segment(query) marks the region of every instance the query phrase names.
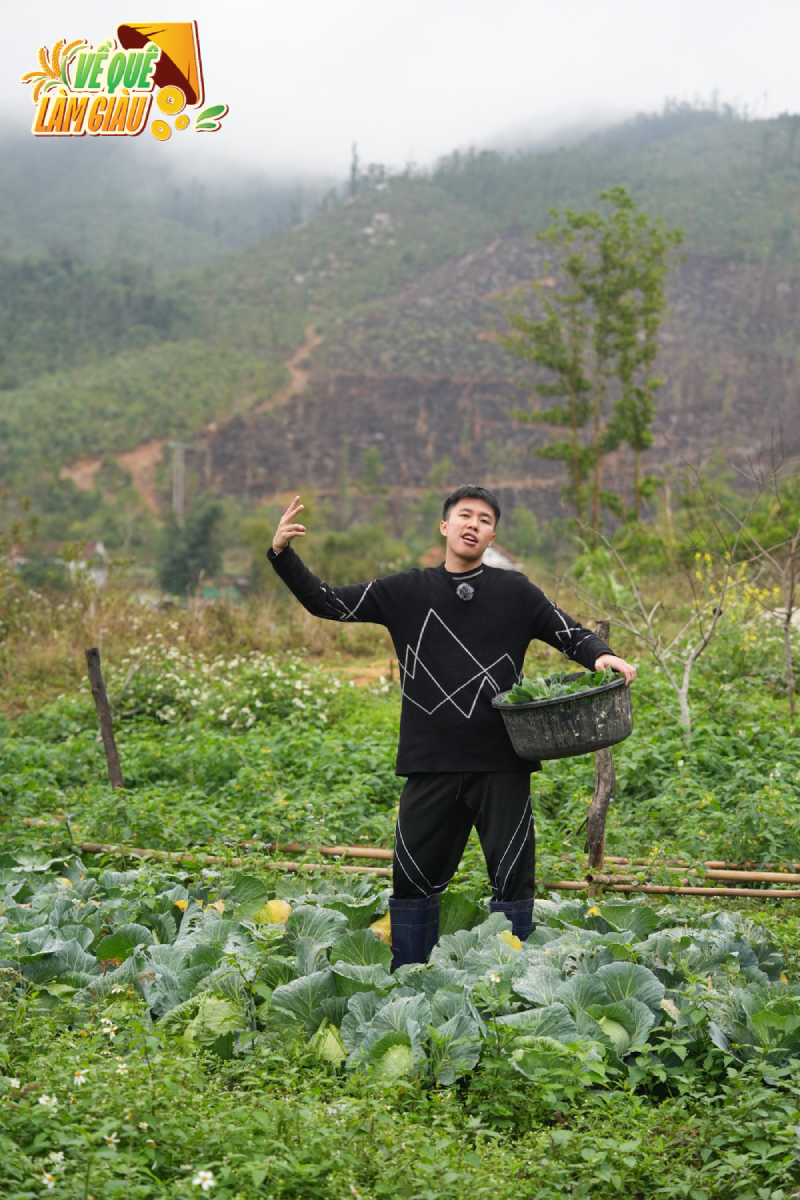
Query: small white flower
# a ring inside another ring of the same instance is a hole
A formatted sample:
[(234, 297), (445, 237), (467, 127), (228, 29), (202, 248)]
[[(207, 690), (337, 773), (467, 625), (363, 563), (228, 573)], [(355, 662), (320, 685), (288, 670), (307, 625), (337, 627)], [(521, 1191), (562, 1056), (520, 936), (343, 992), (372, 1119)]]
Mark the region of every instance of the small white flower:
[(678, 759), (677, 766), (681, 768), (684, 764), (684, 759), (680, 759), (679, 761)]
[(43, 1172), (42, 1179), (42, 1184), (46, 1189), (51, 1190), (56, 1186), (56, 1178), (51, 1174), (47, 1172)]
[(127, 1074), (128, 1068), (124, 1063), (120, 1063), (116, 1069), (116, 1074), (123, 1076)]
[(21, 1086), (21, 1081), (17, 1078), (13, 1077), (8, 1079), (9, 1086), (13, 1090), (18, 1090)]
[(83, 1070), (80, 1069), (75, 1072), (73, 1082), (75, 1086), (79, 1087), (88, 1082), (88, 1078), (87, 1073)]
[(49, 1160), (55, 1164), (63, 1164), (65, 1155), (63, 1151), (52, 1151), (49, 1155)]
[(491, 982), (495, 983), (500, 981), (500, 976), (496, 974), (492, 973), (490, 977)]
[(58, 1109), (58, 1102), (56, 1097), (45, 1094), (39, 1098), (39, 1104), (48, 1109), (53, 1115)]
[(204, 1191), (208, 1191), (214, 1186), (214, 1177), (212, 1171), (199, 1170), (192, 1180), (192, 1186), (199, 1187)]
[(143, 1121), (138, 1122), (140, 1130), (141, 1129), (148, 1129), (149, 1127), (148, 1123)]
[(107, 1143), (111, 1147), (116, 1147), (119, 1142), (119, 1137), (117, 1132), (113, 1132), (109, 1135), (105, 1135), (105, 1139)]
[(19, 934), (15, 934), (13, 938), (15, 945), (20, 945), (21, 943), (21, 935)]
[(111, 992), (112, 995), (124, 993), (124, 989), (121, 985), (116, 985), (112, 987)]

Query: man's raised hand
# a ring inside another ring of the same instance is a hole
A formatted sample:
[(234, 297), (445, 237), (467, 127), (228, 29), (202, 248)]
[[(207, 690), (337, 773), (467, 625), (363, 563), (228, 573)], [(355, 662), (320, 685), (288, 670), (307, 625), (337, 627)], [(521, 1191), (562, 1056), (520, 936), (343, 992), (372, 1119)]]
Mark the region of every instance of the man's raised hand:
[(294, 498), (282, 516), (274, 536), (272, 545), (274, 551), (277, 555), (288, 546), (293, 538), (305, 535), (306, 530), (305, 526), (294, 522), (294, 518), (305, 507), (301, 504), (299, 495)]

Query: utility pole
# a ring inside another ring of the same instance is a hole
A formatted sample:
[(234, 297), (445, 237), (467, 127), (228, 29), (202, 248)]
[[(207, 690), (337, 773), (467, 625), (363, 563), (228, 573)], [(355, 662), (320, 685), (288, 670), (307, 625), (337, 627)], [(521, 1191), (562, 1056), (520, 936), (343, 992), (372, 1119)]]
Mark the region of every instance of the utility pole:
[(185, 452), (188, 444), (177, 441), (172, 441), (168, 444), (173, 450), (173, 476), (172, 507), (177, 520), (182, 523), (185, 515)]

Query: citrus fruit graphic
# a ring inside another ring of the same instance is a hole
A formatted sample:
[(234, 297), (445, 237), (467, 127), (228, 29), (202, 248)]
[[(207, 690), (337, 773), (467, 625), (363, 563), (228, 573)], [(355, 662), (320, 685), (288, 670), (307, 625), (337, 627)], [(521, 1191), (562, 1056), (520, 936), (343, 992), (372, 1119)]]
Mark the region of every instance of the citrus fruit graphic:
[(157, 119), (151, 123), (151, 131), (156, 139), (161, 141), (165, 141), (169, 139), (172, 131), (169, 125), (165, 120)]
[(188, 115), (184, 114), (176, 118), (175, 124), (175, 128), (179, 130), (184, 130), (189, 126), (190, 122)]
[(186, 98), (184, 92), (178, 87), (174, 85), (170, 85), (161, 89), (157, 96), (156, 101), (158, 107), (164, 114), (175, 115), (182, 112), (186, 104)]

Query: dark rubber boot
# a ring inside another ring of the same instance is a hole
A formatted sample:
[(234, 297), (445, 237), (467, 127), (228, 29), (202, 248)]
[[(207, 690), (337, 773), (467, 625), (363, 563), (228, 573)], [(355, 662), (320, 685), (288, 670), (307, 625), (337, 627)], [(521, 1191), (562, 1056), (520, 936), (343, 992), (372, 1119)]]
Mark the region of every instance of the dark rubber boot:
[(426, 962), (439, 937), (439, 896), (429, 898), (405, 900), (389, 898), (392, 949), (393, 953), (392, 972), (402, 965)]
[(490, 912), (501, 912), (512, 922), (512, 935), (518, 937), (523, 944), (531, 934), (533, 914), (533, 899), (510, 902), (491, 900), (489, 904)]

